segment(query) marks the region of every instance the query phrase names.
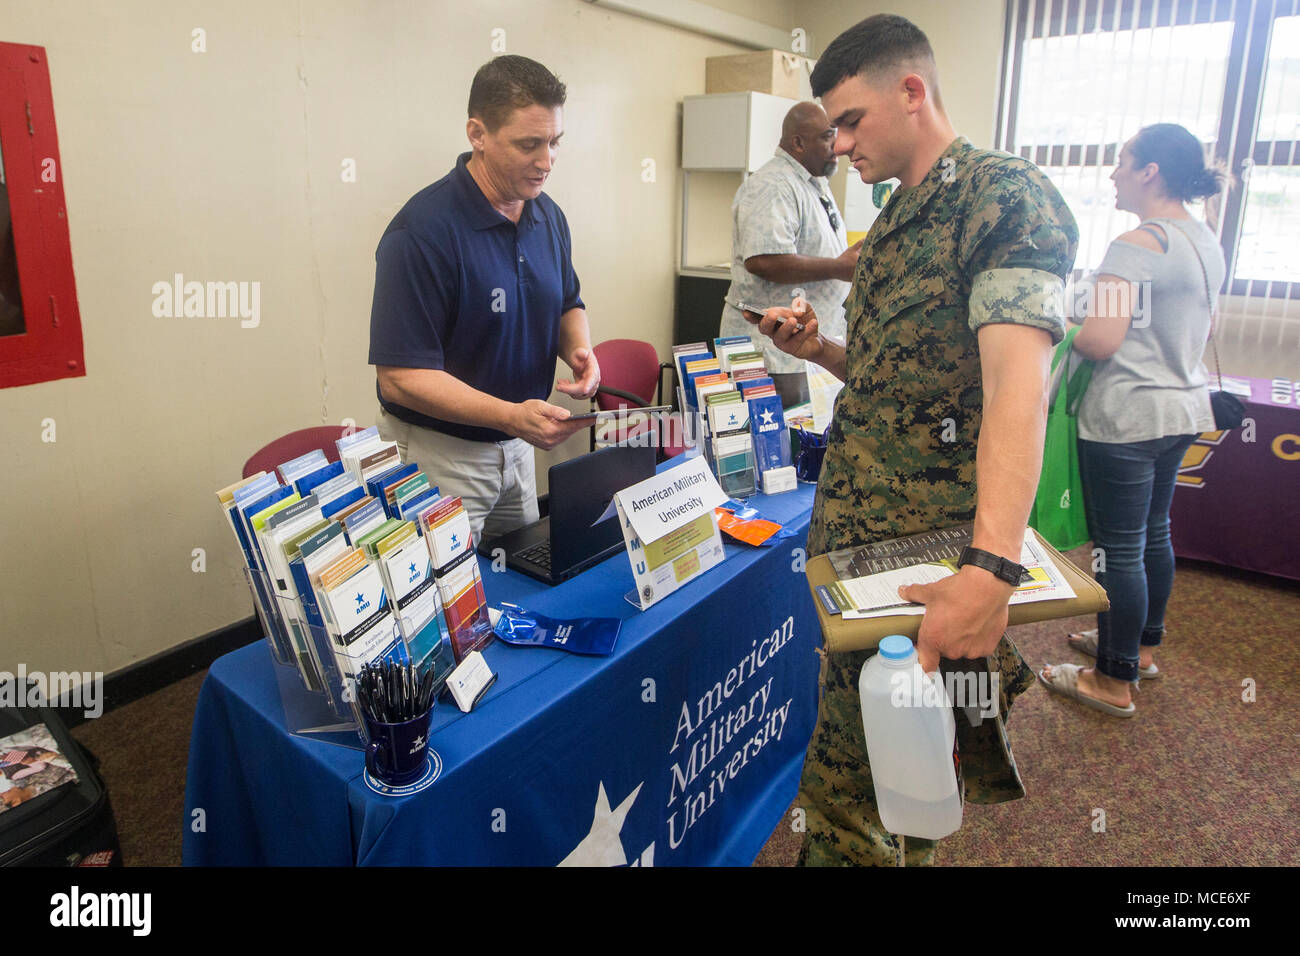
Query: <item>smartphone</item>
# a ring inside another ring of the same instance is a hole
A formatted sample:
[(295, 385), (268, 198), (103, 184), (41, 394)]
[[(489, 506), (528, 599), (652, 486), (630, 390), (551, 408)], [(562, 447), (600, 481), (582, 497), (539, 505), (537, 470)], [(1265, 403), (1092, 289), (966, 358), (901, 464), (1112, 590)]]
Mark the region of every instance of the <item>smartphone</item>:
[(580, 422), (593, 424), (602, 419), (614, 419), (620, 416), (660, 414), (671, 411), (671, 406), (660, 406), (634, 407), (626, 406), (620, 409), (602, 410), (574, 414), (565, 422)]
[[(756, 316), (761, 319), (767, 310), (741, 303), (738, 308), (744, 313)], [(804, 327), (801, 323), (795, 321), (794, 326), (796, 333), (803, 331)], [(782, 318), (781, 322), (787, 321)]]

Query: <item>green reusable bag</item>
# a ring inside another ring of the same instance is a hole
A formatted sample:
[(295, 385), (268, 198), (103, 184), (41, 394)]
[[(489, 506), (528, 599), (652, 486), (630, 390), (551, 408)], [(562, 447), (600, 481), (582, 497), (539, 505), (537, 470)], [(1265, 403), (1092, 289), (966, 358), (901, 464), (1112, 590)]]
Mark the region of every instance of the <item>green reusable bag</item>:
[(1030, 526), (1061, 552), (1086, 544), (1090, 539), (1086, 518), (1077, 447), (1077, 410), (1092, 375), (1093, 363), (1082, 359), (1071, 373), (1072, 342), (1078, 330), (1077, 326), (1069, 330), (1054, 352), (1052, 366), (1054, 383), (1059, 365), (1064, 361), (1065, 365), (1060, 371), (1059, 384), (1054, 386), (1047, 421), (1041, 475), (1029, 522)]

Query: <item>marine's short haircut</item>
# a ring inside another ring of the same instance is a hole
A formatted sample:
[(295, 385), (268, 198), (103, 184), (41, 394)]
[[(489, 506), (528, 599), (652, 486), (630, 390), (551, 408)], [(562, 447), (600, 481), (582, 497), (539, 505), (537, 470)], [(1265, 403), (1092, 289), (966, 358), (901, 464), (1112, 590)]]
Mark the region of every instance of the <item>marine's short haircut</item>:
[(489, 132), (494, 132), (507, 121), (512, 111), (538, 105), (548, 108), (562, 107), (566, 99), (566, 87), (557, 76), (539, 62), (523, 56), (505, 55), (492, 59), (478, 70), (471, 84), (468, 106), (468, 116), (482, 121)]
[(847, 78), (862, 74), (869, 80), (877, 79), (903, 68), (921, 75), (937, 97), (937, 72), (933, 51), (926, 35), (905, 17), (889, 14), (878, 14), (865, 19), (836, 37), (818, 60), (811, 76), (812, 94), (821, 97)]

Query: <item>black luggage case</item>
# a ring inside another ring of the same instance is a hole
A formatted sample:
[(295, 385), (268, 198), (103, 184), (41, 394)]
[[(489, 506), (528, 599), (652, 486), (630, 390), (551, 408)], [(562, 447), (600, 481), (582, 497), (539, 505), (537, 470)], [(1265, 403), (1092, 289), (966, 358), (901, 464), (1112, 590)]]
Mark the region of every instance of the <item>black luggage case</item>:
[(58, 752), (67, 758), (77, 775), (77, 779), (40, 794), (0, 813), (0, 866), (121, 866), (122, 862), (116, 826), (106, 789), (97, 771), (97, 761), (73, 739), (55, 710), (47, 707), (0, 708), (0, 740), (42, 722), (48, 728), (56, 743)]

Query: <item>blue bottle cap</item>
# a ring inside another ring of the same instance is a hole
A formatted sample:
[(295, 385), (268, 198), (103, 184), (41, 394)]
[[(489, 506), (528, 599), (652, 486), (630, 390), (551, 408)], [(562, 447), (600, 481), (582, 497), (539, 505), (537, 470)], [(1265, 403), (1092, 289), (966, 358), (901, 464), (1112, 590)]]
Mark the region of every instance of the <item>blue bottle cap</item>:
[(910, 639), (902, 635), (889, 635), (881, 640), (878, 646), (878, 652), (887, 659), (900, 660), (911, 656), (914, 652), (914, 646)]

